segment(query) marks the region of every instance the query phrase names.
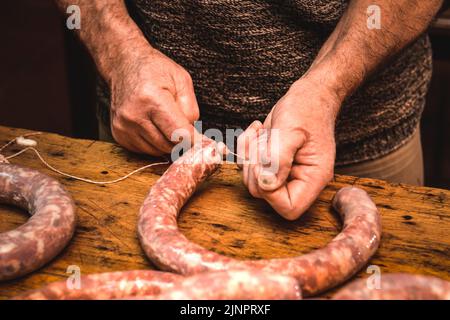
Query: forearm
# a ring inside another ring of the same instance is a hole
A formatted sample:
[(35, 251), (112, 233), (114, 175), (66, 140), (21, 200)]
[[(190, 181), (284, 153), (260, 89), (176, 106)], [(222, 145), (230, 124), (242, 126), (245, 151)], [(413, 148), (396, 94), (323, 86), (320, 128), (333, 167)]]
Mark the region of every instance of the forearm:
[(366, 78), (388, 59), (399, 52), (425, 31), (442, 4), (442, 0), (413, 1), (409, 0), (380, 0), (375, 3), (381, 8), (381, 29), (369, 29), (367, 23), (368, 16), (367, 8), (373, 4), (373, 0), (352, 0), (348, 8), (335, 29), (323, 46), (311, 67), (305, 76), (316, 80), (323, 86), (333, 92), (338, 100), (342, 101), (364, 82)]
[(128, 56), (139, 47), (151, 48), (140, 30), (129, 15), (123, 0), (55, 0), (59, 8), (65, 13), (68, 5), (77, 5), (80, 7), (82, 24), (80, 29), (76, 31), (79, 37), (89, 51), (94, 60), (101, 75), (110, 83), (111, 73), (123, 57)]

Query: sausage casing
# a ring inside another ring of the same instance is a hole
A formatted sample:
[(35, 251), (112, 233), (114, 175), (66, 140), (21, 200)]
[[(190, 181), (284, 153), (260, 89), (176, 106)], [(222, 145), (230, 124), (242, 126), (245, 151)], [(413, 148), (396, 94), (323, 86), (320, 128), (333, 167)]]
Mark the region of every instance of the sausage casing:
[(291, 258), (250, 261), (240, 261), (212, 252), (190, 241), (178, 230), (177, 221), (178, 213), (202, 181), (218, 168), (221, 159), (214, 142), (206, 140), (200, 145), (194, 147), (173, 163), (151, 189), (141, 208), (138, 223), (138, 233), (141, 244), (148, 257), (160, 268), (185, 275), (189, 275), (212, 271), (251, 268), (275, 274), (280, 274), (295, 277), (299, 282), (305, 296), (316, 294), (345, 281), (363, 267), (378, 248), (381, 236), (380, 216), (376, 207), (366, 192), (358, 188), (348, 187), (338, 191), (333, 201), (333, 205), (340, 214), (344, 225), (343, 229), (327, 246), (305, 255)]

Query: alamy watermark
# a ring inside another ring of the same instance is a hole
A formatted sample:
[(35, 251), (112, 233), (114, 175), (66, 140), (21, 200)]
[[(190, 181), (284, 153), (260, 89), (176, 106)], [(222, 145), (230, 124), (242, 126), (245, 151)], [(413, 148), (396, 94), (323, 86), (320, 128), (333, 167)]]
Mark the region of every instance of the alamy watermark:
[(77, 290), (81, 289), (81, 284), (82, 286), (81, 279), (81, 270), (79, 266), (75, 265), (69, 265), (67, 268), (66, 273), (69, 273), (70, 275), (66, 281), (66, 285), (69, 290)]
[(369, 5), (367, 9), (367, 16), (368, 14), (367, 23), (367, 28), (370, 30), (377, 29), (381, 29), (381, 8), (377, 5)]
[(381, 289), (381, 268), (375, 265), (369, 265), (366, 270), (366, 273), (371, 274), (366, 280), (366, 285), (368, 289), (373, 290), (377, 290)]
[[(202, 146), (201, 141), (202, 137), (206, 137), (216, 142), (217, 152), (222, 153), (222, 161), (235, 162), (241, 165), (247, 164), (254, 165), (261, 165), (265, 172), (278, 173), (280, 156), (279, 148), (282, 137), (279, 129), (260, 129), (257, 136), (253, 135), (246, 135), (243, 129), (226, 129), (224, 134), (220, 129), (212, 128), (202, 131), (202, 122), (198, 121), (193, 125), (198, 132), (203, 134), (195, 135), (195, 139), (200, 141), (191, 141), (192, 137), (191, 133), (186, 129), (176, 129), (172, 134), (171, 141), (181, 141), (175, 145), (171, 153), (171, 160), (175, 161), (193, 146)], [(207, 154), (202, 154), (199, 148), (202, 161), (210, 161)], [(236, 155), (236, 161), (233, 160)]]
[(66, 25), (69, 30), (73, 30), (77, 29), (77, 30), (81, 29), (81, 10), (79, 6), (77, 5), (71, 5), (67, 7), (66, 13), (70, 15), (67, 19), (66, 21)]

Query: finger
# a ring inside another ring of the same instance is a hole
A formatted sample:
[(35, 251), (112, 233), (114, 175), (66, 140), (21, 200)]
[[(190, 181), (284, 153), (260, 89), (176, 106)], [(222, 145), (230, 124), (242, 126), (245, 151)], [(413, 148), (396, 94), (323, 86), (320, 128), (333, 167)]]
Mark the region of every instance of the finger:
[(258, 148), (254, 148), (250, 154), (251, 159), (250, 161), (252, 164), (251, 171), (249, 174), (249, 189), (254, 196), (258, 198), (262, 198), (261, 191), (264, 192), (259, 186), (259, 182), (260, 172), (263, 168), (264, 163), (263, 160), (264, 156), (267, 152), (267, 129), (258, 129), (258, 138), (256, 139), (257, 147)]
[(176, 104), (173, 96), (168, 91), (162, 94), (161, 98), (165, 106), (164, 108), (160, 108), (156, 111), (152, 113), (151, 118), (154, 124), (163, 134), (168, 140), (177, 143), (181, 140), (189, 139), (189, 143), (192, 145), (197, 141), (201, 141), (202, 138), (200, 134), (189, 121), (184, 114)]
[(249, 170), (248, 184), (247, 187), (251, 195), (256, 198), (262, 198), (264, 197), (260, 194), (259, 190), (257, 177), (255, 173), (255, 167), (258, 167), (256, 166), (252, 166)]
[(249, 167), (250, 165), (248, 160), (246, 160), (243, 162), (242, 171), (242, 179), (244, 184), (248, 189), (248, 185)]
[(155, 148), (164, 153), (170, 153), (174, 145), (171, 141), (168, 141), (165, 137), (152, 122), (146, 120), (139, 124), (140, 128), (140, 134), (143, 139), (150, 145)]
[(167, 153), (163, 151), (159, 148), (158, 148), (154, 145), (146, 141), (144, 137), (140, 134), (139, 134), (135, 140), (134, 142), (137, 148), (139, 148), (140, 152), (154, 156), (161, 156), (165, 154)]
[(114, 140), (123, 147), (130, 151), (137, 153), (141, 153), (148, 154), (154, 156), (160, 156), (164, 154), (159, 150), (153, 146), (149, 144), (141, 137), (137, 134), (131, 133), (131, 134), (127, 132), (115, 129), (112, 132)]
[(251, 195), (256, 198), (262, 198), (262, 197), (259, 191), (258, 182), (257, 178), (259, 174), (259, 171), (260, 167), (258, 164), (258, 160), (254, 158), (256, 158), (255, 154), (252, 154), (252, 158), (249, 163), (253, 163), (255, 164), (250, 164), (248, 170), (248, 183), (247, 187)]
[[(184, 83), (186, 84), (181, 85), (177, 87), (177, 92), (176, 101), (189, 122), (193, 123), (199, 119), (199, 109), (197, 100), (195, 95), (194, 88), (191, 81)], [(180, 87), (179, 91), (178, 87)]]
[(249, 145), (248, 153), (244, 162), (243, 174), (243, 178), (245, 186), (249, 189), (249, 190), (252, 195), (253, 190), (250, 190), (249, 187), (251, 185), (253, 186), (251, 179), (255, 180), (254, 174), (252, 174), (254, 167), (258, 164), (256, 156), (258, 152), (258, 144), (257, 146), (258, 132), (260, 131), (255, 131), (255, 134)]
[(242, 168), (242, 164), (244, 159), (249, 159), (249, 149), (252, 142), (257, 140), (258, 134), (258, 130), (262, 127), (262, 123), (257, 120), (252, 122), (248, 128), (238, 137), (237, 142), (237, 165)]
[(134, 143), (132, 143), (132, 139), (131, 135), (127, 134), (124, 133), (127, 132), (123, 129), (121, 125), (116, 124), (112, 122), (111, 125), (111, 133), (113, 138), (116, 143), (128, 150), (134, 152), (140, 152)]
[(248, 188), (249, 178), (249, 172), (252, 163), (255, 164), (256, 162), (250, 161), (250, 154), (257, 151), (258, 146), (257, 145), (258, 136), (260, 132), (258, 128), (262, 125), (259, 121), (254, 121), (246, 130), (246, 131), (239, 136), (238, 140), (238, 155), (237, 162), (238, 166), (242, 167), (242, 173), (244, 185)]
[[(148, 147), (141, 147), (141, 149), (144, 148), (146, 153), (152, 154), (152, 155), (169, 153), (173, 147), (173, 143), (167, 140), (153, 124), (147, 119), (131, 120), (127, 118), (122, 118), (122, 125), (118, 128), (119, 132), (122, 132), (122, 136), (134, 136), (133, 141), (139, 141), (139, 144), (142, 145), (142, 139)], [(132, 131), (134, 134), (127, 133), (123, 131)], [(137, 144), (138, 143), (134, 142), (134, 148), (137, 148)]]
[(267, 129), (269, 129), (273, 126), (271, 124), (272, 118), (272, 110), (267, 116), (263, 124), (263, 127)]
[(263, 160), (264, 164), (259, 172), (258, 181), (259, 188), (265, 191), (273, 191), (281, 187), (286, 181), (289, 176), (296, 153), (302, 147), (306, 140), (305, 134), (302, 132), (293, 131), (292, 129), (286, 130), (274, 128), (276, 129), (270, 129), (267, 144), (267, 152), (263, 155), (268, 158)]
[(298, 165), (294, 165), (293, 171), (297, 172), (301, 172), (301, 175), (296, 177), (275, 190), (270, 192), (260, 192), (261, 196), (281, 215), (288, 220), (294, 220), (301, 216), (312, 204), (329, 181), (328, 177), (324, 175), (319, 167), (306, 166)]
[(261, 155), (265, 152), (267, 144), (267, 136), (264, 129), (258, 129), (258, 136), (253, 143), (254, 145), (256, 141), (256, 147), (252, 147), (250, 150), (249, 162), (250, 164), (248, 170), (248, 186), (249, 191), (254, 197), (258, 198), (262, 198), (262, 197), (259, 191), (260, 189), (258, 185), (258, 180), (259, 172), (261, 169)]

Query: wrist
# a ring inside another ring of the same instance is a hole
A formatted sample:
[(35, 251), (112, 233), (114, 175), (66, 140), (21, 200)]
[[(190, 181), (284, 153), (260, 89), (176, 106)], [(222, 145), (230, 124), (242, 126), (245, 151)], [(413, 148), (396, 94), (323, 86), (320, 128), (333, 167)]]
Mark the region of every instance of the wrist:
[(330, 96), (334, 96), (340, 105), (359, 87), (364, 80), (365, 76), (363, 72), (344, 64), (333, 57), (323, 57), (312, 64), (308, 71), (303, 75), (301, 79), (305, 78), (314, 83), (325, 91), (327, 91)]
[(133, 60), (133, 56), (136, 56), (147, 50), (151, 53), (153, 49), (145, 38), (141, 31), (130, 18), (127, 13), (108, 13), (108, 9), (98, 15), (95, 22), (80, 31), (80, 37), (86, 45), (96, 65), (99, 72), (108, 84), (110, 84), (115, 74), (126, 68), (124, 65)]
[(112, 81), (123, 78), (131, 71), (137, 73), (139, 69), (139, 64), (143, 62), (143, 57), (148, 57), (156, 51), (147, 41), (144, 37), (136, 36), (138, 37), (126, 38), (116, 38), (110, 41), (117, 41), (103, 53), (99, 55), (99, 61), (96, 63), (101, 74), (107, 83), (111, 84)]
[(333, 70), (327, 70), (320, 66), (310, 68), (299, 80), (310, 82), (318, 88), (318, 90), (323, 91), (325, 96), (337, 104), (342, 104), (345, 99), (351, 94), (347, 87), (343, 85), (339, 80), (339, 78)]
[(304, 114), (305, 112), (315, 114), (318, 121), (322, 120), (334, 122), (341, 107), (344, 99), (336, 91), (334, 87), (329, 86), (329, 84), (325, 83), (311, 74), (305, 75), (301, 78), (293, 83), (289, 91), (296, 96), (295, 100), (306, 102), (299, 104), (301, 113)]

